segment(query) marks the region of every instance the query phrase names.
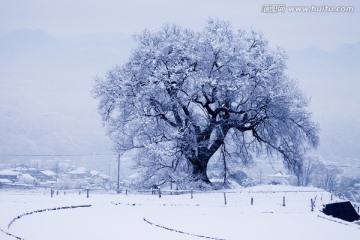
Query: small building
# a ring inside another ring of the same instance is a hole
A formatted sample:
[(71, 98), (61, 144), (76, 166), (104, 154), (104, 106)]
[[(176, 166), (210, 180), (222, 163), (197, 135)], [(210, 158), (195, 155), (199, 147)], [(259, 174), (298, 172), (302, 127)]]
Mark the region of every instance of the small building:
[(34, 168), (30, 168), (32, 167), (28, 168), (28, 169), (27, 173), (31, 174), (36, 172), (39, 171), (38, 169)]
[(5, 170), (1, 170), (0, 173), (0, 179), (6, 179), (11, 181), (14, 182), (18, 180), (18, 177), (19, 173), (12, 170), (6, 169)]
[(14, 171), (21, 173), (28, 173), (29, 167), (27, 165), (23, 164), (19, 165), (14, 168)]
[(89, 177), (89, 171), (87, 169), (83, 168), (77, 168), (71, 171), (67, 172), (67, 176), (68, 175), (70, 179), (83, 179)]
[(283, 173), (284, 172), (279, 171), (272, 175), (268, 175), (268, 182), (272, 184), (278, 184), (285, 185), (289, 185), (291, 178), (291, 176)]
[(55, 181), (56, 179), (56, 173), (52, 172), (54, 171), (48, 170), (42, 170), (44, 171), (39, 171), (32, 173), (31, 172), (31, 177), (32, 176), (42, 182), (49, 181)]
[(19, 177), (19, 182), (21, 182), (25, 184), (34, 185), (36, 184), (36, 178), (35, 178), (29, 174), (27, 173), (23, 173), (25, 174), (21, 174)]
[(103, 172), (91, 171), (91, 175), (92, 175), (90, 179), (89, 180), (90, 183), (99, 186), (103, 186), (107, 184), (110, 184), (114, 182), (111, 177), (104, 173)]
[(7, 185), (11, 185), (12, 183), (13, 182), (7, 179), (0, 178), (0, 187), (6, 186)]

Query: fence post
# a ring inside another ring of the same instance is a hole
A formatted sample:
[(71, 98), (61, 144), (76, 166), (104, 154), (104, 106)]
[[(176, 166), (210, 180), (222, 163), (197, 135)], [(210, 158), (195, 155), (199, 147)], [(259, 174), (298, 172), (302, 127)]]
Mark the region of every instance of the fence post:
[(227, 205), (226, 193), (225, 192), (223, 193), (224, 197), (224, 204)]
[(160, 197), (161, 199), (161, 188), (158, 188), (159, 199)]
[(311, 201), (311, 211), (314, 211), (314, 202), (312, 198)]
[(128, 189), (125, 190), (125, 195), (129, 194), (128, 193)]
[(285, 196), (283, 196), (283, 206), (285, 206)]
[(333, 199), (333, 195), (331, 193), (331, 202)]
[(253, 202), (253, 197), (251, 197), (251, 205), (253, 205), (254, 201)]
[(52, 187), (50, 191), (51, 193), (51, 198), (53, 198), (54, 192), (53, 188)]
[(193, 199), (193, 189), (191, 189), (191, 199)]
[(87, 198), (89, 198), (89, 188), (85, 189), (87, 190)]

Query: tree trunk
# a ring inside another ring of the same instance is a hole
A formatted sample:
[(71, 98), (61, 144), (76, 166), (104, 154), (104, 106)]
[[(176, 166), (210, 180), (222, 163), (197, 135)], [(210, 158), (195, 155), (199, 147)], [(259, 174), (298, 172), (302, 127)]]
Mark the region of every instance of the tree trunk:
[(224, 143), (224, 139), (228, 131), (230, 130), (231, 126), (230, 124), (223, 124), (222, 129), (223, 135), (218, 137), (209, 148), (208, 144), (212, 131), (206, 131), (206, 134), (202, 133), (202, 138), (198, 138), (197, 147), (198, 145), (197, 151), (191, 151), (191, 155), (188, 159), (192, 165), (193, 169), (193, 175), (196, 180), (199, 180), (207, 184), (211, 183), (207, 175), (207, 166), (210, 159), (215, 153)]
[(209, 161), (209, 159), (205, 160), (207, 159), (200, 160), (202, 159), (197, 159), (196, 163), (192, 162), (192, 166), (193, 168), (192, 173), (195, 179), (203, 182), (209, 184), (211, 183), (207, 175), (207, 165)]
[(206, 147), (199, 147), (197, 151), (197, 155), (193, 150), (191, 157), (188, 158), (192, 166), (192, 173), (195, 180), (201, 181), (207, 184), (210, 184), (211, 182), (208, 177), (207, 174), (207, 167), (210, 160), (210, 159), (213, 155), (218, 149), (221, 145), (220, 143), (219, 146), (214, 146), (209, 149)]

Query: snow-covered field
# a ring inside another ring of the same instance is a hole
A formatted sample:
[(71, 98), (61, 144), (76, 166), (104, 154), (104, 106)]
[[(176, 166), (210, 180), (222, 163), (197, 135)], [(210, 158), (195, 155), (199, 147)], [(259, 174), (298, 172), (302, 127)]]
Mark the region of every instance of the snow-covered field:
[[(204, 238), (211, 239), (290, 239), (294, 240), (313, 239), (339, 240), (344, 239), (360, 239), (360, 226), (327, 216), (320, 212), (323, 204), (331, 202), (331, 194), (320, 189), (285, 186), (257, 186), (250, 188), (246, 188), (226, 192), (226, 205), (223, 192), (199, 193), (195, 191), (192, 199), (189, 193), (178, 195), (155, 195), (131, 193), (127, 195), (105, 194), (90, 193), (90, 198), (86, 198), (86, 194), (67, 193), (65, 196), (62, 192), (50, 199), (50, 191), (43, 190), (31, 191), (0, 191), (0, 239), (23, 239), (27, 240), (104, 239), (108, 240), (115, 239), (200, 239)], [(315, 210), (311, 211), (310, 199), (315, 199)], [(77, 208), (71, 208), (55, 209), (69, 206), (82, 206)], [(343, 201), (334, 197), (332, 201)], [(37, 211), (43, 209), (51, 209), (46, 211)], [(285, 206), (282, 204), (285, 196)], [(253, 197), (253, 205), (250, 204)]]

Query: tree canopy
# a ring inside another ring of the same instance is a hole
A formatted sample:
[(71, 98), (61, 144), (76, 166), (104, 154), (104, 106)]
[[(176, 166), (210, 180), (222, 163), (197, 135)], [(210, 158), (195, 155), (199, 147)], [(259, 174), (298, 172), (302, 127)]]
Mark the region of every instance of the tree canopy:
[(281, 156), (287, 168), (295, 172), (301, 171), (301, 164), (307, 149), (318, 146), (318, 125), (311, 120), (311, 114), (307, 109), (309, 102), (293, 80), (285, 74), (285, 53), (280, 49), (271, 49), (262, 35), (255, 32), (234, 31), (228, 22), (217, 20), (210, 20), (202, 32), (197, 32), (177, 26), (165, 25), (160, 31), (152, 32), (146, 30), (135, 37), (137, 45), (127, 62), (110, 70), (104, 78), (97, 79), (94, 89), (95, 96), (100, 100), (99, 109), (110, 136), (116, 141), (118, 152), (136, 149), (135, 161), (141, 172), (142, 181), (160, 184), (169, 181), (180, 184), (189, 179), (202, 182), (210, 182), (207, 173), (207, 167), (210, 160), (215, 155), (222, 158), (226, 175), (227, 163), (244, 164), (251, 162), (256, 154), (263, 154)]

